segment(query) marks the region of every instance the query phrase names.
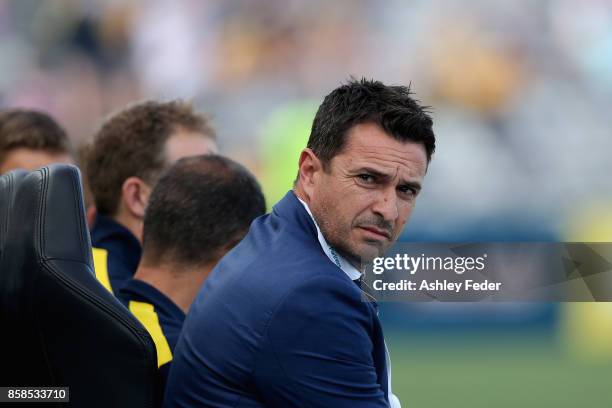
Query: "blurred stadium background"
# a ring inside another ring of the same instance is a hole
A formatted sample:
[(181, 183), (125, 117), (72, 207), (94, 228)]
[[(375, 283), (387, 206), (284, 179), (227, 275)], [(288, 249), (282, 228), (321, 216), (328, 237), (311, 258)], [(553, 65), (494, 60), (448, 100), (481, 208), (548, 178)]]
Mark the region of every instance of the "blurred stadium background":
[[(289, 189), (296, 172), (297, 155), (306, 142), (313, 113), (322, 97), (350, 75), (372, 77), (390, 83), (411, 84), (419, 99), (432, 108), (439, 145), (414, 216), (402, 239), (408, 241), (612, 241), (612, 160), (612, 2), (604, 0), (474, 0), (366, 2), (358, 0), (322, 1), (271, 0), (253, 1), (25, 1), (0, 1), (0, 105), (37, 108), (51, 113), (65, 125), (76, 145), (86, 142), (104, 116), (131, 101), (147, 98), (185, 98), (213, 116), (223, 153), (246, 164), (261, 180), (270, 205)], [(612, 407), (612, 304), (533, 304), (386, 304), (381, 314), (393, 360), (393, 387), (406, 407)]]

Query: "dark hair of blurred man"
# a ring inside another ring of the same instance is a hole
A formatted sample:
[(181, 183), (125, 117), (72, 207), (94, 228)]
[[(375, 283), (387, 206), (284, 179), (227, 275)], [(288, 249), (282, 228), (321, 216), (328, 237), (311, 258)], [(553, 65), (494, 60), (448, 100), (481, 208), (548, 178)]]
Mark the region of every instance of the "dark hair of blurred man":
[(254, 219), (265, 213), (265, 201), (257, 181), (244, 167), (229, 159), (215, 155), (182, 158), (162, 176), (151, 194), (144, 221), (143, 250), (142, 258), (134, 277), (120, 291), (118, 296), (144, 325), (153, 337), (157, 348), (158, 364), (161, 368), (162, 380), (166, 377), (174, 348), (187, 312), (202, 283), (220, 259), (242, 239)]
[(65, 131), (55, 120), (48, 115), (39, 111), (18, 109), (0, 111), (0, 174), (19, 168), (28, 170), (32, 170), (53, 163), (63, 163), (74, 164), (69, 140)]
[(108, 118), (95, 135), (87, 155), (86, 173), (98, 213), (92, 233), (92, 242), (96, 275), (101, 282), (114, 293), (133, 275), (140, 259), (143, 221), (151, 191), (161, 173), (180, 158), (216, 152), (215, 132), (205, 117), (195, 112), (189, 104), (179, 101), (164, 102), (149, 101), (129, 106)]
[(327, 95), (316, 113), (307, 147), (301, 153), (298, 164), (299, 174), (294, 187), (267, 215), (256, 220), (239, 246), (219, 263), (193, 302), (176, 349), (166, 391), (165, 407), (232, 406), (239, 400), (242, 407), (274, 407), (395, 408), (401, 405), (392, 392), (389, 359), (375, 303), (365, 301), (361, 290), (362, 264), (382, 255), (395, 242), (412, 212), (435, 146), (432, 119), (405, 86), (388, 86), (380, 82), (362, 79), (340, 86)]

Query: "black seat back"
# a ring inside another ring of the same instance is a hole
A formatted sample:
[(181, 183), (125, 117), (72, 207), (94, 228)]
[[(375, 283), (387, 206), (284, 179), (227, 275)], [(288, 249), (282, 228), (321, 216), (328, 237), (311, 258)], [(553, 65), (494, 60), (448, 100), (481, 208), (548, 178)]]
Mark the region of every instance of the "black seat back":
[(158, 397), (156, 353), (153, 341), (141, 324), (96, 280), (93, 271), (90, 239), (86, 224), (79, 170), (75, 166), (54, 165), (31, 172), (16, 171), (0, 176), (0, 318), (2, 365), (0, 372), (0, 386), (70, 386), (70, 407), (154, 407)]

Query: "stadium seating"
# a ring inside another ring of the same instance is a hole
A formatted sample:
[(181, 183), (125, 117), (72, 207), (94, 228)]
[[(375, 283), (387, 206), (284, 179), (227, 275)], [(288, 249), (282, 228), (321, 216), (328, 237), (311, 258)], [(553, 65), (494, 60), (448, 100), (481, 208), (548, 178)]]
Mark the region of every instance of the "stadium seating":
[(4, 386), (68, 386), (71, 407), (153, 407), (158, 403), (157, 362), (154, 343), (144, 328), (96, 279), (93, 272), (90, 240), (86, 225), (79, 171), (75, 166), (53, 165), (32, 172), (14, 171), (0, 177), (0, 332), (0, 352), (2, 356), (0, 383)]

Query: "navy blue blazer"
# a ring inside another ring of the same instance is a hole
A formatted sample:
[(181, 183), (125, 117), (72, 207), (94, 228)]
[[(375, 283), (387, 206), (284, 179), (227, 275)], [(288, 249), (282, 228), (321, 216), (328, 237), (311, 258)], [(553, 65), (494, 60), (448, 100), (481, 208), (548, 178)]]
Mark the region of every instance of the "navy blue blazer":
[(206, 281), (191, 307), (175, 350), (166, 391), (164, 407), (332, 407), (337, 408), (388, 407), (388, 384), (384, 340), (375, 304), (363, 301), (361, 291), (355, 283), (325, 255), (319, 243), (315, 224), (291, 190), (274, 208), (272, 212), (255, 220), (244, 240), (221, 260)]

